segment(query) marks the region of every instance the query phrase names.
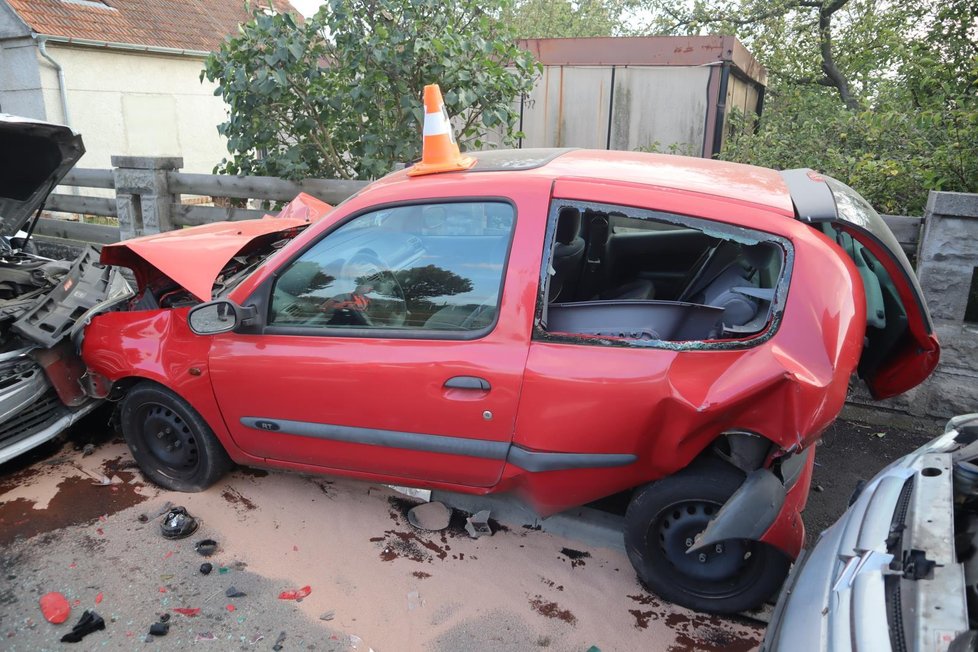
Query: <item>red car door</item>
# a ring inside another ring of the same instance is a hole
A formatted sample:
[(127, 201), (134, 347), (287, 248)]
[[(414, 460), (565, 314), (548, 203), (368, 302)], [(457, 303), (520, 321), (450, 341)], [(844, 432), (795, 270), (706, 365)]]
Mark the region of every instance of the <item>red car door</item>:
[(514, 316), (519, 309), (517, 292), (503, 293), (507, 260), (516, 221), (515, 206), (502, 200), (417, 203), (363, 212), (327, 233), (263, 283), (251, 297), (266, 317), (260, 334), (227, 334), (215, 336), (209, 357), (213, 387), (234, 442), (250, 455), (300, 465), (369, 473), (376, 476), (489, 487), (498, 480), (511, 442), (529, 337)]

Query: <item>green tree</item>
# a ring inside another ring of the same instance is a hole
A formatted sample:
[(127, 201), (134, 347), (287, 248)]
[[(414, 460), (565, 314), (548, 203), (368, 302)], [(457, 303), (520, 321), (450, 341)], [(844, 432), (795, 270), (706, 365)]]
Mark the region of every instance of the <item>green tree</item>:
[(937, 5), (926, 0), (775, 0), (709, 1), (654, 0), (645, 4), (654, 18), (653, 31), (672, 33), (735, 33), (770, 71), (764, 114), (755, 128), (753, 116), (735, 116), (721, 157), (775, 168), (812, 167), (849, 182), (884, 213), (921, 214), (929, 190), (978, 191), (978, 58), (978, 5), (972, 0), (950, 0)]
[(517, 48), (511, 27), (499, 20), (499, 12), (488, 13), (477, 0), (443, 3), (437, 0), (331, 0), (313, 17), (299, 24), (291, 15), (254, 12), (252, 20), (208, 58), (201, 77), (217, 83), (216, 93), (229, 104), (228, 119), (217, 128), (228, 140), (229, 157), (216, 168), (222, 173), (267, 175), (288, 178), (326, 177), (369, 179), (384, 175), (396, 162), (407, 162), (420, 157), (423, 85), (440, 83), (449, 115), (453, 115), (460, 146), (483, 147), (490, 132), (507, 145), (517, 137), (518, 109), (514, 99), (529, 91), (540, 68), (528, 53)]
[(635, 4), (635, 0), (519, 0), (505, 13), (503, 19), (512, 24), (519, 38), (549, 38), (610, 36), (617, 35), (622, 31), (624, 18), (628, 10)]

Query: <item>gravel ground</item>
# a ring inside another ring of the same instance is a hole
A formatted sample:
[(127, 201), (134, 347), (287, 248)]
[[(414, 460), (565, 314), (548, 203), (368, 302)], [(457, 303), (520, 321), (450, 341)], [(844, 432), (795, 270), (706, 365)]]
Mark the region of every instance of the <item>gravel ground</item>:
[[(241, 469), (200, 495), (171, 493), (144, 482), (121, 441), (113, 438), (100, 414), (79, 425), (64, 445), (56, 442), (0, 468), (0, 648), (13, 651), (64, 648), (58, 641), (85, 609), (94, 609), (106, 620), (106, 629), (86, 637), (79, 649), (270, 649), (284, 631), (284, 650), (588, 650), (592, 645), (601, 650), (752, 650), (760, 643), (764, 625), (755, 621), (704, 616), (662, 602), (639, 586), (624, 553), (588, 546), (544, 532), (499, 526), (492, 537), (473, 540), (465, 536), (459, 514), (445, 532), (427, 533), (412, 529), (404, 515), (412, 503), (386, 487), (348, 480)], [(816, 455), (815, 487), (805, 515), (810, 541), (841, 514), (857, 481), (939, 434), (933, 426), (906, 429), (839, 421), (828, 432)], [(189, 539), (170, 541), (159, 536), (159, 515), (169, 503), (184, 505), (203, 522)], [(53, 625), (43, 620), (36, 600), (47, 591), (62, 591), (74, 606), (67, 624)], [(193, 543), (205, 537), (219, 541), (218, 553), (206, 560), (195, 552)], [(148, 628), (167, 613), (172, 627), (166, 637), (146, 640)], [(278, 599), (281, 591), (311, 586), (311, 593), (301, 601)], [(208, 560), (216, 569), (205, 577), (197, 568)], [(231, 598), (224, 593), (232, 586), (247, 595)], [(195, 616), (174, 612), (175, 608), (201, 609)], [(95, 453), (85, 456), (80, 448), (94, 442)], [(103, 475), (117, 484), (97, 484)]]

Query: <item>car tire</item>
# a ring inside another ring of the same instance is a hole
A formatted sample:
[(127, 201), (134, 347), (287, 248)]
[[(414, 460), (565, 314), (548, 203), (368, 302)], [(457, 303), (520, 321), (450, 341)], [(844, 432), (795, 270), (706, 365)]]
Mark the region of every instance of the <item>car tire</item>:
[(222, 445), (206, 422), (186, 401), (171, 391), (154, 383), (143, 382), (130, 389), (121, 403), (120, 424), (125, 439), (139, 467), (150, 480), (166, 489), (183, 492), (197, 492), (205, 490), (219, 480), (232, 466), (232, 462)]
[(720, 614), (737, 613), (759, 607), (779, 589), (790, 569), (790, 560), (777, 549), (759, 542), (744, 540), (730, 540), (709, 549), (686, 555), (685, 550), (695, 537), (744, 481), (745, 475), (727, 462), (707, 458), (673, 475), (639, 489), (634, 495), (626, 511), (625, 540), (627, 554), (640, 579), (649, 589), (668, 601), (699, 611)]

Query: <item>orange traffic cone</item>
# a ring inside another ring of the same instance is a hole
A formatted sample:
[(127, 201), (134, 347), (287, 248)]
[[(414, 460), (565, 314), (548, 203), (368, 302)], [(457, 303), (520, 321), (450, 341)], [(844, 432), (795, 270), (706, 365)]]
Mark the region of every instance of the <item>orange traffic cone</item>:
[(439, 86), (435, 84), (425, 85), (424, 92), (425, 115), (424, 120), (422, 161), (408, 169), (408, 175), (412, 176), (469, 169), (475, 165), (476, 161), (473, 157), (462, 156), (455, 139)]

